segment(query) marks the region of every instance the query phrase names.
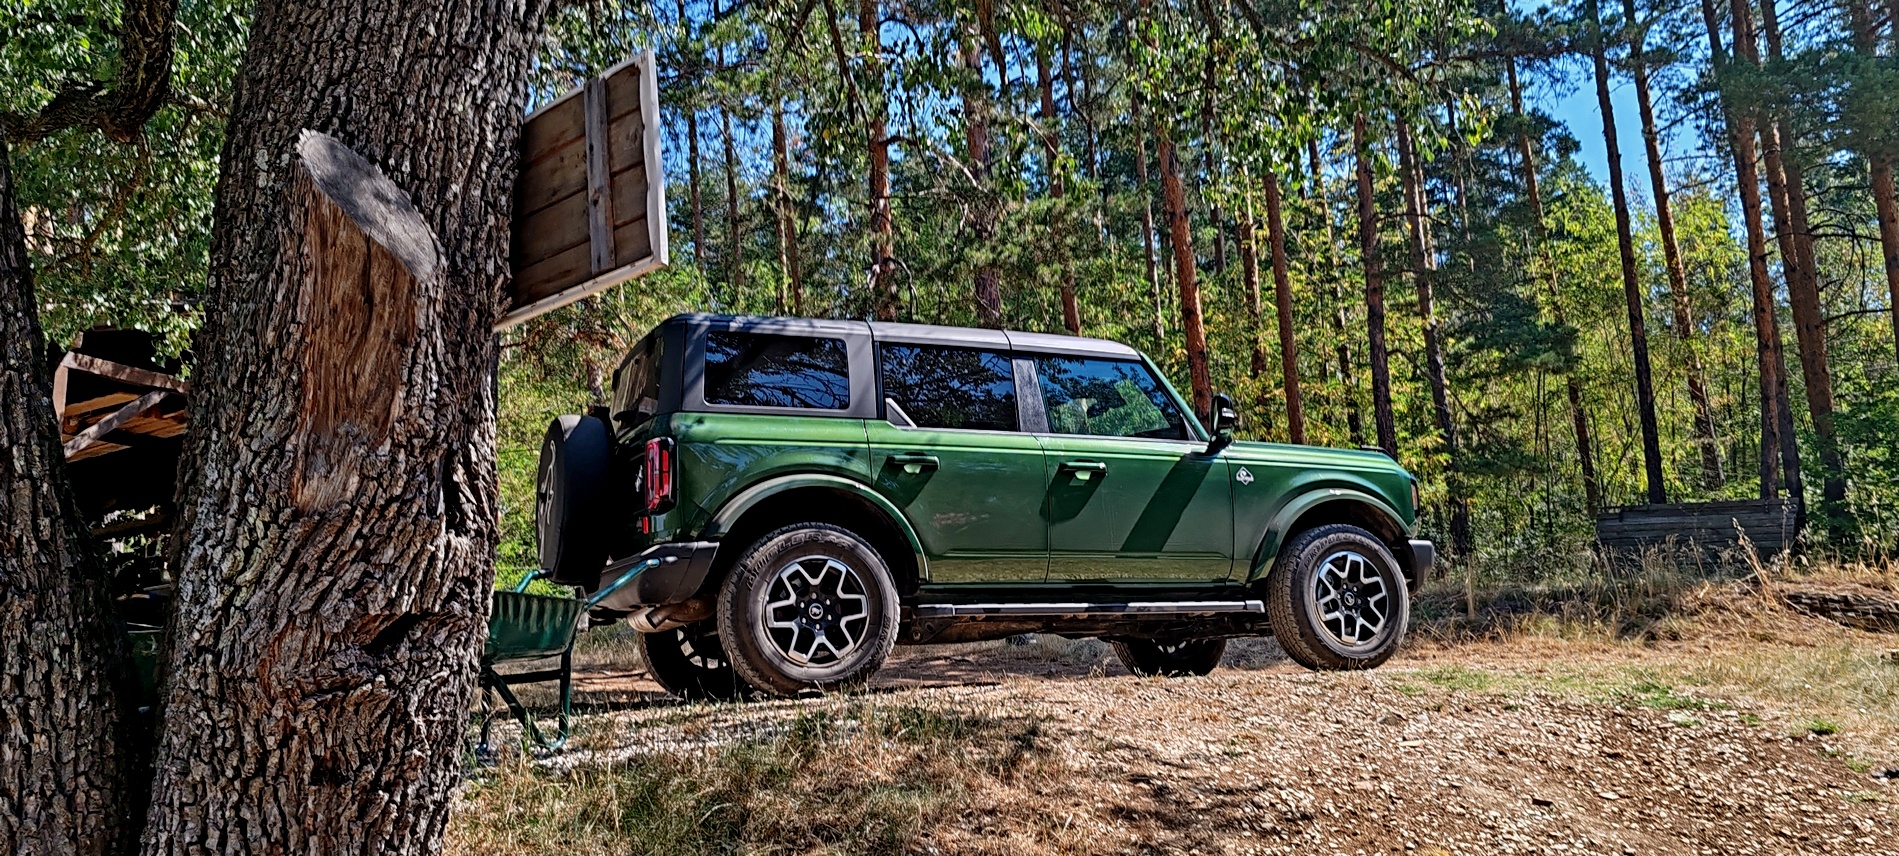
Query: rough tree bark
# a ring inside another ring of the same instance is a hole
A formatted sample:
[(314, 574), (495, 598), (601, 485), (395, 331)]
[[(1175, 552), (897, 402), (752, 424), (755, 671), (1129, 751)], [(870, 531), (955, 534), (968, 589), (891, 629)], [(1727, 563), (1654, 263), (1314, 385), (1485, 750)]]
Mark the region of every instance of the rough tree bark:
[(1591, 51), (1599, 109), (1603, 119), (1603, 130), (1617, 231), (1637, 390), (1638, 416), (1641, 428), (1647, 503), (1654, 504), (1667, 502), (1646, 327), (1646, 308), (1635, 255), (1626, 189), (1623, 178), (1606, 55), (1606, 36), (1602, 30), (1599, 0), (1590, 0), (1587, 8), (1590, 19)]
[(1173, 252), (1176, 280), (1179, 285), (1182, 323), (1195, 412), (1203, 415), (1209, 412), (1212, 397), (1209, 357), (1203, 321), (1189, 218), (1176, 150), (1164, 124), (1157, 127), (1156, 132), (1163, 193)]
[[(1268, 362), (1264, 338), (1263, 310), (1259, 271), (1256, 227), (1250, 196), (1244, 199), (1236, 212), (1236, 248), (1239, 256), (1243, 291), (1246, 295), (1248, 320), (1251, 329), (1250, 376), (1257, 381), (1262, 380), (1267, 372)], [(1263, 433), (1270, 433), (1273, 423), (1270, 387), (1262, 383), (1257, 389), (1254, 398), (1254, 411)]]
[(1355, 446), (1364, 444), (1363, 427), (1353, 372), (1350, 343), (1348, 303), (1343, 288), (1343, 278), (1338, 275), (1337, 248), (1326, 189), (1323, 163), (1317, 137), (1308, 140), (1307, 151), (1314, 213), (1320, 223), (1323, 236), (1325, 276), (1331, 281), (1332, 298), (1338, 309), (1332, 314), (1333, 330), (1336, 337), (1335, 350), (1342, 401), (1350, 442)]
[[(1566, 313), (1560, 301), (1557, 272), (1549, 251), (1547, 231), (1534, 146), (1527, 129), (1527, 115), (1524, 111), (1521, 85), (1514, 58), (1506, 67), (1512, 111), (1519, 117), (1521, 130), (1517, 137), (1518, 161), (1533, 219), (1533, 234), (1540, 256), (1548, 269), (1547, 292), (1553, 320), (1559, 325), (1567, 326)], [(1572, 431), (1576, 446), (1587, 511), (1593, 516), (1601, 507), (1601, 488), (1595, 465), (1593, 440), (1583, 398), (1580, 380), (1573, 369), (1564, 374)]]
[(890, 162), (890, 141), (887, 124), (886, 104), (882, 97), (882, 69), (879, 0), (860, 0), (858, 8), (858, 33), (865, 59), (865, 79), (874, 85), (868, 97), (863, 100), (866, 115), (867, 173), (867, 199), (872, 250), (872, 257), (868, 280), (874, 304), (874, 314), (880, 320), (897, 320), (902, 303), (896, 269), (894, 224), (891, 195)]
[(1143, 118), (1138, 98), (1131, 109), (1135, 132), (1135, 157), (1136, 179), (1142, 200), (1142, 234), (1145, 272), (1153, 306), (1152, 328), (1157, 345), (1165, 341), (1166, 332), (1164, 302), (1156, 250), (1156, 234), (1153, 210), (1153, 193), (1149, 179)]
[[(1870, 190), (1875, 202), (1883, 265), (1890, 297), (1888, 310), (1893, 327), (1895, 354), (1899, 356), (1899, 199), (1895, 198), (1895, 184), (1891, 152), (1882, 144), (1873, 144), (1865, 154), (1869, 165)], [(1879, 44), (1879, 15), (1871, 2), (1850, 3), (1849, 14), (1853, 25), (1856, 49), (1870, 60), (1878, 55)], [(1899, 18), (1889, 22), (1892, 27), (1892, 50), (1899, 55)]]
[(1379, 251), (1378, 225), (1372, 173), (1370, 144), (1367, 136), (1365, 115), (1354, 116), (1353, 139), (1358, 210), (1358, 228), (1365, 283), (1368, 359), (1371, 378), (1375, 429), (1379, 446), (1392, 457), (1397, 457), (1396, 427), (1391, 392), (1385, 321), (1386, 317), (1384, 276)]
[(0, 852), (33, 856), (103, 856), (121, 852), (136, 835), (133, 779), (137, 776), (129, 732), (135, 685), (129, 682), (123, 629), (116, 620), (106, 577), (66, 481), (61, 443), (49, 393), (52, 384), (4, 137), (0, 136), (0, 613), (0, 799)]
[[(1793, 142), (1790, 126), (1784, 126), (1776, 116), (1766, 116), (1759, 121), (1763, 157), (1779, 241), (1809, 413), (1820, 455), (1822, 494), (1830, 517), (1845, 498), (1846, 482), (1834, 421), (1834, 397), (1825, 333), (1825, 320), (1819, 297), (1818, 274), (1809, 224), (1803, 172), (1797, 154), (1789, 152)], [(1781, 46), (1775, 0), (1761, 0), (1762, 29), (1771, 59), (1780, 60)], [(1753, 66), (1760, 66), (1760, 54), (1751, 41), (1744, 45), (1736, 38), (1736, 54)], [(1736, 6), (1737, 26), (1745, 9), (1745, 0)]]
[(1294, 328), (1292, 293), (1288, 262), (1282, 197), (1277, 173), (1268, 173), (1265, 179), (1265, 190), (1271, 259), (1275, 286), (1274, 291), (1283, 385), (1285, 392), (1289, 443), (1304, 444), (1306, 440), (1303, 401), (1298, 372), (1296, 339)]
[(963, 32), (962, 59), (969, 76), (962, 95), (969, 172), (973, 181), (973, 199), (969, 213), (972, 234), (981, 257), (974, 272), (973, 293), (980, 327), (1001, 328), (1003, 321), (1000, 271), (988, 254), (996, 233), (997, 217), (990, 180), (990, 165), (987, 84), (983, 79), (983, 44), (976, 22), (971, 21)]
[(1396, 129), (1411, 255), (1411, 264), (1425, 347), (1425, 373), (1431, 389), (1434, 418), (1446, 456), (1450, 503), (1452, 507), (1451, 528), (1453, 552), (1460, 556), (1468, 555), (1473, 547), (1469, 502), (1463, 482), (1460, 439), (1449, 393), (1442, 321), (1435, 313), (1436, 249), (1426, 219), (1428, 208), (1421, 162), (1407, 123), (1400, 120)]
[(726, 264), (729, 293), (735, 301), (744, 291), (744, 252), (742, 234), (742, 213), (736, 173), (738, 168), (730, 109), (722, 104), (719, 110), (723, 150), (727, 205), (727, 233)]
[[(509, 208), (527, 72), (547, 12), (543, 0), (430, 2), (271, 0), (258, 5), (231, 109), (212, 243), (207, 322), (196, 343), (205, 383), (194, 393), (174, 569), (177, 599), (145, 851), (149, 853), (437, 853), (454, 785), (489, 604), (497, 523), (492, 324), (508, 276)], [(442, 106), (418, 122), (417, 105)]]
[(109, 80), (78, 79), (62, 84), (48, 103), (32, 115), (0, 111), (0, 732), (0, 852), (34, 856), (123, 854), (135, 843), (142, 807), (144, 745), (138, 741), (132, 708), (137, 691), (105, 574), (67, 483), (59, 432), (50, 400), (51, 376), (10, 165), (9, 140), (30, 142), (67, 128), (90, 128), (117, 142), (137, 142), (145, 125), (169, 97), (176, 0), (127, 0), (120, 9), (118, 59)]
[[(1767, 250), (1755, 140), (1755, 117), (1733, 107), (1724, 95), (1721, 100), (1731, 155), (1735, 164), (1748, 256), (1757, 359), (1760, 421), (1759, 495), (1765, 500), (1778, 496), (1782, 476), (1798, 508), (1802, 492), (1798, 441), (1793, 433), (1782, 338), (1779, 328), (1775, 292), (1767, 267)], [(1701, 0), (1702, 13), (1711, 48), (1711, 61), (1718, 75), (1728, 62), (1714, 0)], [(1745, 14), (1733, 17), (1737, 48), (1753, 44), (1752, 20)]]
[[(704, 219), (701, 192), (701, 161), (697, 95), (692, 86), (699, 62), (696, 56), (681, 73), (687, 79), (686, 94), (689, 103), (684, 106), (686, 125), (688, 180), (688, 194), (693, 241), (694, 260), (703, 270), (706, 260)], [(691, 20), (686, 0), (678, 0), (677, 7), (680, 24), (685, 31), (684, 41), (691, 45), (696, 37), (691, 28)]]
[(1718, 490), (1726, 480), (1708, 382), (1693, 324), (1693, 310), (1684, 263), (1676, 234), (1670, 194), (1666, 183), (1658, 128), (1654, 114), (1645, 44), (1646, 25), (1639, 23), (1636, 0), (1623, 0), (1625, 23), (1630, 35), (1629, 68), (1634, 81), (1651, 189), (1670, 292), (1673, 333), (1685, 356), (1686, 384), (1694, 411), (1695, 431), (1700, 454), (1703, 488)]

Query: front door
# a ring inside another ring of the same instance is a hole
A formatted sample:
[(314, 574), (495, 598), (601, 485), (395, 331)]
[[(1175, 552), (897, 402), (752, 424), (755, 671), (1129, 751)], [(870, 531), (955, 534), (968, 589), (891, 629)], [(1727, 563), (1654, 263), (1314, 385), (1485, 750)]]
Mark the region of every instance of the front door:
[(923, 344), (882, 343), (878, 350), (887, 419), (867, 422), (876, 488), (903, 511), (925, 548), (931, 585), (1040, 582), (1047, 572), (1047, 531), (1041, 514), (1046, 472), (1042, 446), (1034, 436), (1020, 431), (1011, 357), (1002, 351)]
[(1046, 509), (1049, 525), (1050, 581), (1198, 585), (1228, 580), (1232, 567), (1231, 475), (1224, 456), (1205, 454), (1207, 443), (1196, 438), (1176, 400), (1146, 364), (1136, 360), (1042, 356), (1035, 361), (1050, 432), (1044, 439), (1050, 476)]

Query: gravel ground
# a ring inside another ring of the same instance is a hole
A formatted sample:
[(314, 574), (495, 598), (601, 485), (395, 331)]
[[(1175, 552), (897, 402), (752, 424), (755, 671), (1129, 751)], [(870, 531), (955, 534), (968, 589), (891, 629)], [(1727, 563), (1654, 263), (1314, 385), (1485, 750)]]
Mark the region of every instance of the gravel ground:
[[(1861, 739), (1850, 753), (1787, 714), (1740, 699), (1706, 698), (1663, 687), (1637, 687), (1635, 693), (1548, 691), (1531, 684), (1493, 683), (1459, 659), (1487, 662), (1483, 653), (1414, 652), (1371, 674), (1311, 674), (1287, 665), (1269, 641), (1236, 646), (1223, 669), (1205, 678), (1164, 680), (1129, 677), (1100, 644), (1045, 641), (1036, 645), (901, 649), (873, 694), (888, 701), (1039, 721), (1034, 773), (981, 782), (960, 819), (927, 832), (916, 849), (933, 853), (1418, 853), (1899, 854), (1898, 745)], [(582, 765), (772, 733), (798, 712), (850, 702), (834, 699), (686, 708), (667, 702), (631, 668), (592, 671), (581, 690), (623, 709), (587, 717), (581, 748), (550, 761), (557, 766)]]

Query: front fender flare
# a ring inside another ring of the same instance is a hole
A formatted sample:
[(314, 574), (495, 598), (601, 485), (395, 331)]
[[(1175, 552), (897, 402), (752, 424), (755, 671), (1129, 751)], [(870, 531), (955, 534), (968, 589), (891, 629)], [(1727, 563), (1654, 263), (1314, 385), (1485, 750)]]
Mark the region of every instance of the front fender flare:
[(1330, 502), (1355, 502), (1372, 508), (1384, 516), (1395, 529), (1401, 533), (1408, 531), (1400, 516), (1386, 501), (1371, 493), (1350, 487), (1321, 487), (1298, 495), (1280, 508), (1271, 519), (1255, 549), (1246, 582), (1254, 582), (1265, 574), (1283, 544), (1285, 535), (1300, 518), (1313, 509)]
[(809, 488), (825, 488), (843, 491), (863, 500), (882, 513), (900, 533), (913, 554), (920, 582), (929, 580), (927, 558), (919, 538), (902, 512), (886, 498), (862, 482), (836, 475), (808, 473), (771, 478), (750, 486), (736, 494), (721, 507), (704, 528), (704, 537), (711, 540), (722, 540), (748, 511), (767, 499), (790, 490)]

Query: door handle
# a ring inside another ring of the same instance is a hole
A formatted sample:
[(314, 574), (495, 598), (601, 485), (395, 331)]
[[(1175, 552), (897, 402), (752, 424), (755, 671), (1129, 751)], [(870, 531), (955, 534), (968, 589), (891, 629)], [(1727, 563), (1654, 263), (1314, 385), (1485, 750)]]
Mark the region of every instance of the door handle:
[(1062, 462), (1058, 467), (1058, 473), (1071, 474), (1078, 480), (1085, 481), (1090, 479), (1096, 474), (1105, 474), (1108, 468), (1106, 463), (1095, 461), (1076, 460)]
[(935, 470), (941, 465), (937, 456), (928, 454), (914, 453), (903, 453), (888, 456), (887, 463), (899, 466), (907, 473), (916, 474), (926, 470)]

